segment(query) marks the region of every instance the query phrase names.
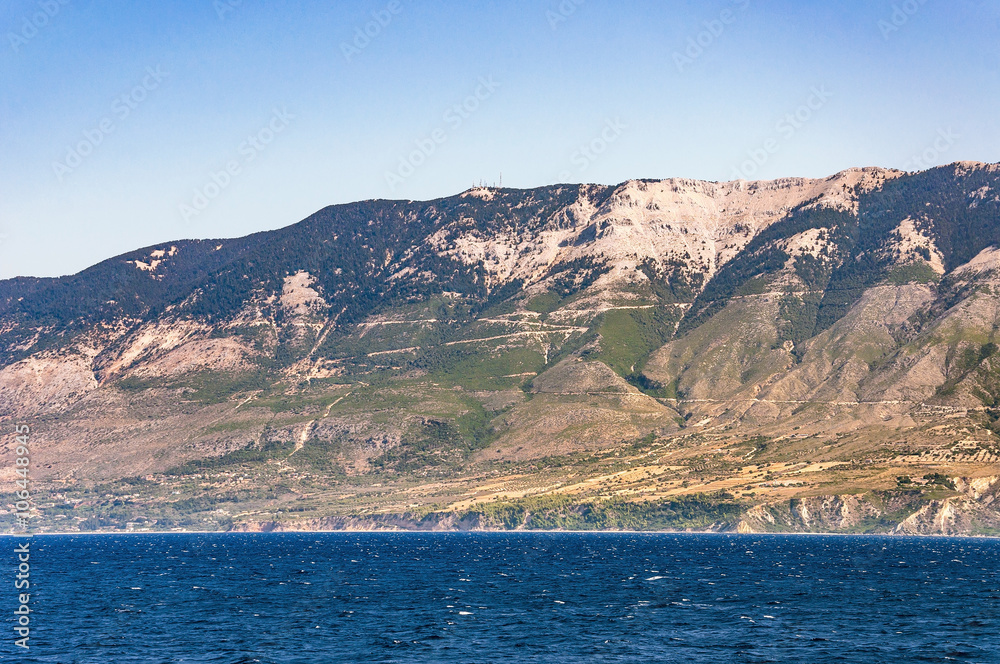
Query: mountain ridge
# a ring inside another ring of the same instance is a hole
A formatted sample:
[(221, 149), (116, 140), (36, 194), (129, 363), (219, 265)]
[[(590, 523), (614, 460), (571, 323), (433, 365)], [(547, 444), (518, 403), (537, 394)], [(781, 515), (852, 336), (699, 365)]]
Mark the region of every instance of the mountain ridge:
[[(87, 530), (134, 524), (248, 528), (260, 518), (294, 528), (292, 516), (336, 523), (416, 511), (435, 521), (497, 526), (499, 504), (520, 517), (504, 527), (532, 527), (531, 510), (571, 510), (571, 527), (642, 522), (674, 527), (799, 530), (822, 527), (985, 532), (1000, 526), (996, 508), (1000, 366), (996, 340), (1000, 314), (993, 288), (1000, 271), (1000, 165), (960, 162), (917, 173), (870, 167), (848, 169), (827, 178), (718, 183), (686, 179), (630, 180), (618, 185), (557, 185), (527, 190), (480, 187), (433, 201), (367, 201), (324, 208), (297, 224), (236, 239), (172, 241), (122, 254), (69, 277), (0, 280), (0, 421), (40, 422), (38, 480), (52, 498), (53, 517)], [(792, 506), (815, 502), (868, 515), (855, 522), (803, 518)], [(677, 502), (701, 501), (701, 520), (675, 516)], [(921, 513), (952, 513), (953, 528)], [(842, 501), (861, 490), (860, 504)]]

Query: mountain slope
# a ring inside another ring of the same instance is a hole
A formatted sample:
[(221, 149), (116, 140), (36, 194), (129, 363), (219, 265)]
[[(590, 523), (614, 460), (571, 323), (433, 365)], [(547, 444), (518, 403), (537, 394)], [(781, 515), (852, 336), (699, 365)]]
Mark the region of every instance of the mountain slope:
[[(963, 162), (917, 174), (864, 167), (817, 180), (790, 178), (770, 182), (630, 181), (618, 186), (562, 185), (530, 190), (479, 188), (436, 201), (372, 201), (329, 207), (291, 227), (232, 240), (179, 241), (132, 252), (65, 278), (0, 280), (0, 420), (33, 427), (35, 472), (48, 529), (136, 527), (292, 527), (297, 524), (541, 527), (559, 510), (573, 509), (573, 528), (620, 518), (663, 526), (663, 505), (680, 504), (702, 516), (676, 517), (678, 527), (811, 529), (817, 522), (797, 514), (788, 501), (813, 500), (868, 516), (835, 528), (915, 529), (925, 532), (986, 531), (998, 525), (990, 490), (966, 490), (996, 476), (1000, 439), (997, 279), (1000, 269), (1000, 166)], [(953, 528), (922, 516), (933, 504), (960, 514)], [(844, 508), (843, 495), (861, 495), (865, 507)]]

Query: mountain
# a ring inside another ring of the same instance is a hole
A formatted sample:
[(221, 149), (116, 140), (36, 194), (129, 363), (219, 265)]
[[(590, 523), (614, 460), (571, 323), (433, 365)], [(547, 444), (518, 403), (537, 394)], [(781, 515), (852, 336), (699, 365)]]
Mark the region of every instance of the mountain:
[[(328, 207), (293, 226), (236, 239), (176, 241), (115, 257), (70, 277), (0, 280), (0, 423), (30, 425), (37, 526), (44, 530), (378, 528), (647, 528), (764, 531), (1000, 533), (1000, 297), (1000, 165), (962, 162), (915, 174), (876, 168), (850, 169), (828, 178), (716, 183), (684, 179), (634, 180), (616, 186), (560, 185), (528, 190), (478, 188), (435, 201), (371, 201)], [(6, 486), (14, 487), (14, 441), (6, 449)]]

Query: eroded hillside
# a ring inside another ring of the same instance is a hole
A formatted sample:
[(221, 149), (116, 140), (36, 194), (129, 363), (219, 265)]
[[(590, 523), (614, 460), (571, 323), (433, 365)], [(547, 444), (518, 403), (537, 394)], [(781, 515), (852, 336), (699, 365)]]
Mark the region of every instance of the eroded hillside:
[[(407, 528), (614, 527), (934, 533), (998, 533), (1000, 329), (1000, 167), (961, 162), (922, 173), (852, 168), (829, 178), (717, 183), (678, 179), (518, 190), (481, 188), (435, 202), (371, 201), (327, 208), (291, 227), (232, 240), (178, 241), (116, 257), (68, 278), (0, 281), (0, 422), (31, 426), (39, 527), (47, 530), (213, 528)], [(12, 463), (0, 478), (13, 487)]]

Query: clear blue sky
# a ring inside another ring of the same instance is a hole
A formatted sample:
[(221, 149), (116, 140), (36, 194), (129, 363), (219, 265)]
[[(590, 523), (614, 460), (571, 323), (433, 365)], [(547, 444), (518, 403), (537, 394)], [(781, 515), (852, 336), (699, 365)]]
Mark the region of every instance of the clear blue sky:
[(134, 248), (178, 238), (229, 237), (292, 224), (325, 205), (372, 198), (426, 199), (458, 193), (479, 180), (526, 188), (562, 181), (616, 183), (632, 178), (688, 177), (715, 180), (827, 175), (860, 164), (910, 169), (960, 160), (1000, 161), (1000, 3), (992, 0), (773, 0), (661, 1), (555, 0), (463, 3), (426, 0), (316, 2), (281, 0), (6, 0), (0, 24), (0, 276), (67, 274)]

